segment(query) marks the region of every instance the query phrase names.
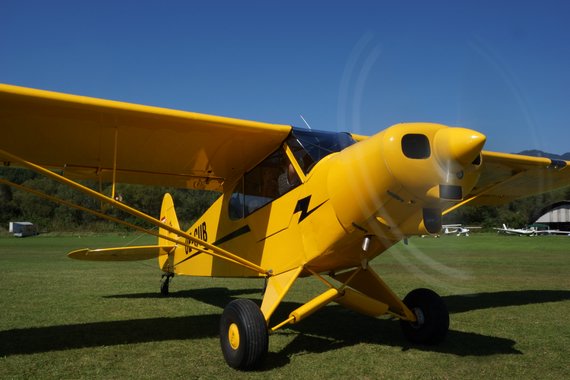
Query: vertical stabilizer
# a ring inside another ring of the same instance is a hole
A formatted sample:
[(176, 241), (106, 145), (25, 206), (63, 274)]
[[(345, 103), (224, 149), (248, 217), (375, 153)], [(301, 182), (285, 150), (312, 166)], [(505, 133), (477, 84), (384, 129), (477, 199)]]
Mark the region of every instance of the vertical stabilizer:
[[(175, 229), (179, 230), (180, 228), (177, 216), (175, 210), (172, 197), (169, 193), (165, 193), (163, 200), (160, 215), (161, 222)], [(172, 265), (173, 253), (171, 254), (159, 256), (158, 260), (160, 269), (171, 274), (173, 271)], [(166, 235), (177, 239), (177, 235), (161, 228), (159, 230), (160, 235)], [(171, 245), (172, 242), (159, 237), (158, 241), (158, 245)]]

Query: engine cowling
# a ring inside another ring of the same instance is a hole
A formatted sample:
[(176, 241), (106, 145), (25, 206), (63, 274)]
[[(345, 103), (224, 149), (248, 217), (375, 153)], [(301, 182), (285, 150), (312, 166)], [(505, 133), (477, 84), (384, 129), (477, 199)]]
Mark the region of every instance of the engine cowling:
[(444, 204), (461, 201), (472, 189), (478, 181), (481, 167), (481, 151), (486, 139), (481, 133), (469, 129), (448, 127), (440, 124), (422, 123), (408, 123), (395, 125), (340, 152), (331, 163), (328, 179), (329, 194), (339, 220), (347, 230), (355, 226), (379, 222), (399, 235), (412, 235), (438, 232), (441, 226), (441, 209)]

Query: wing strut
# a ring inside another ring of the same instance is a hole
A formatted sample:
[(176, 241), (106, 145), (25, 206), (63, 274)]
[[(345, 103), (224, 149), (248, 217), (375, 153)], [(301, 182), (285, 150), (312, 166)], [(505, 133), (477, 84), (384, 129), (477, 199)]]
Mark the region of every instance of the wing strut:
[[(4, 179), (0, 177), (0, 184), (4, 184), (16, 188), (16, 189), (30, 193), (34, 195), (65, 206), (77, 209), (81, 211), (86, 212), (101, 218), (106, 219), (114, 223), (121, 224), (134, 229), (140, 232), (163, 238), (176, 244), (187, 245), (179, 240), (166, 235), (162, 235), (158, 233), (130, 223), (106, 214), (82, 206), (41, 192), (34, 189), (23, 186)], [(191, 245), (193, 249), (197, 248), (193, 245)]]
[[(148, 215), (114, 199), (99, 193), (78, 183), (64, 177), (45, 168), (25, 160), (4, 150), (0, 149), (0, 154), (7, 158), (56, 181), (69, 186), (86, 194), (143, 220), (153, 225), (185, 239), (187, 241), (181, 241), (165, 236), (159, 236), (185, 246), (190, 246), (190, 242), (197, 244), (204, 248), (198, 248), (202, 252), (245, 267), (257, 273), (270, 275), (271, 272), (239, 256), (201, 240), (179, 229), (174, 228), (149, 215)], [(71, 207), (78, 208), (109, 220), (133, 227), (135, 226), (112, 217), (77, 205)], [(71, 203), (37, 192), (44, 197), (68, 205), (72, 205)], [(142, 230), (146, 233), (157, 236), (160, 234), (143, 229)], [(32, 190), (21, 186), (20, 188), (27, 191)], [(12, 185), (10, 181), (3, 180), (1, 181)], [(197, 249), (193, 245), (192, 248)]]

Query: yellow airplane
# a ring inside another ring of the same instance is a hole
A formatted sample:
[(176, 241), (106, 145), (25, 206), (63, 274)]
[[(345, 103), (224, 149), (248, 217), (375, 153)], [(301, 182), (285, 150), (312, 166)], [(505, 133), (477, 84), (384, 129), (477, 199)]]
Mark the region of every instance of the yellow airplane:
[[(368, 263), (399, 241), (415, 235), (434, 234), (440, 232), (442, 215), (464, 205), (498, 204), (570, 185), (570, 172), (565, 161), (483, 151), (486, 136), (472, 130), (429, 123), (397, 124), (369, 137), (345, 133), (324, 132), (111, 101), (0, 84), (0, 159), (5, 164), (29, 168), (140, 218), (159, 229), (141, 229), (158, 237), (157, 245), (108, 249), (81, 249), (68, 254), (75, 259), (102, 261), (156, 259), (164, 274), (161, 289), (167, 295), (170, 279), (176, 275), (266, 278), (266, 286), (261, 306), (248, 299), (235, 299), (224, 309), (220, 323), (220, 340), (224, 358), (231, 367), (245, 370), (259, 367), (268, 351), (268, 334), (286, 325), (297, 323), (332, 302), (370, 316), (389, 315), (400, 319), (404, 335), (414, 344), (436, 344), (444, 339), (449, 327), (449, 314), (443, 301), (433, 290), (414, 289), (402, 301), (371, 268)], [(165, 194), (159, 218), (146, 215), (115, 199), (115, 183), (135, 183), (220, 191), (221, 195), (188, 231), (180, 230), (171, 195)], [(289, 313), (285, 320), (274, 321), (270, 319), (297, 278), (312, 277), (323, 283), (323, 292)], [(89, 210), (0, 178), (1, 182), (125, 225), (124, 221), (105, 214), (105, 210)], [(114, 184), (111, 196), (93, 190), (76, 181), (85, 179)]]

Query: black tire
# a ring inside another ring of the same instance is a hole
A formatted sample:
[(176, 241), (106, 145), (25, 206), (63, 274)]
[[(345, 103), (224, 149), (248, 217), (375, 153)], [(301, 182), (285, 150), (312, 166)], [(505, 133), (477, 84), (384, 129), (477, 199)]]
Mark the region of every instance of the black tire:
[(432, 345), (440, 343), (444, 340), (449, 328), (449, 315), (447, 307), (441, 297), (436, 293), (428, 289), (420, 288), (412, 291), (404, 298), (403, 302), (416, 316), (417, 322), (411, 322), (403, 320), (400, 321), (403, 333), (408, 340), (413, 343), (420, 344)]
[(268, 351), (268, 331), (266, 321), (260, 309), (253, 301), (246, 299), (237, 299), (229, 303), (224, 310), (220, 322), (220, 339), (221, 347), (224, 358), (229, 366), (236, 369), (247, 370), (254, 369), (260, 366), (264, 359)]
[(170, 281), (172, 277), (169, 275), (163, 275), (162, 279), (161, 280), (160, 292), (162, 296), (167, 297), (169, 296), (169, 287)]

